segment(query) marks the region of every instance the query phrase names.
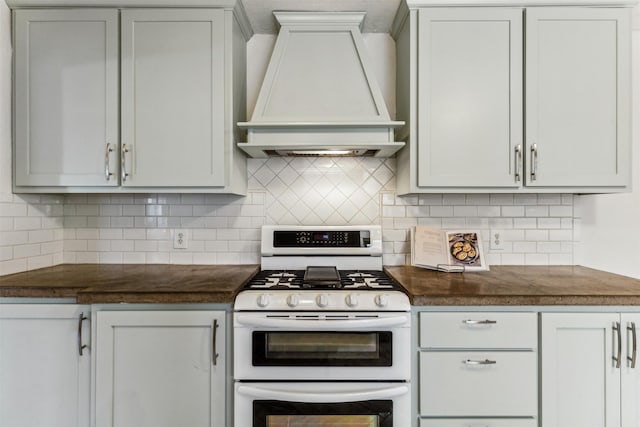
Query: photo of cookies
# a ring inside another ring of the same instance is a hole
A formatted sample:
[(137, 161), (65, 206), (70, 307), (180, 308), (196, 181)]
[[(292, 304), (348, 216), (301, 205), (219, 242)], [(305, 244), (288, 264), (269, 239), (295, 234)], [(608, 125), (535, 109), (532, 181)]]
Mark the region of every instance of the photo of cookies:
[(451, 264), (457, 265), (472, 266), (481, 264), (478, 237), (476, 233), (453, 233), (448, 235), (448, 241)]

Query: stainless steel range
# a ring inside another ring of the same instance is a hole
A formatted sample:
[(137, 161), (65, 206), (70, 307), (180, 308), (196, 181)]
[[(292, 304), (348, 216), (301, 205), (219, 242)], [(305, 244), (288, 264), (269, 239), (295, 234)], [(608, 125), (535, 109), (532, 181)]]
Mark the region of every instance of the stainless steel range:
[(235, 427), (272, 427), (322, 425), (328, 427), (360, 426), (365, 427), (411, 426), (410, 412), (410, 304), (406, 295), (382, 270), (382, 249), (381, 228), (376, 226), (302, 227), (264, 226), (262, 232), (262, 270), (237, 296), (234, 308), (234, 337)]

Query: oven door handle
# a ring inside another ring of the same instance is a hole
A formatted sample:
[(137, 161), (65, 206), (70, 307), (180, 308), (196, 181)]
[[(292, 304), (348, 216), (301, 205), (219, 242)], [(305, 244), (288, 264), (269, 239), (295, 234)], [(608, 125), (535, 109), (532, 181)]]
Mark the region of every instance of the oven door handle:
[(388, 399), (404, 395), (409, 393), (409, 386), (405, 384), (379, 389), (365, 390), (361, 390), (350, 392), (343, 392), (336, 390), (329, 392), (305, 392), (295, 391), (293, 392), (243, 385), (238, 386), (237, 391), (241, 394), (252, 398), (256, 398), (309, 403), (331, 403), (355, 401), (360, 401), (376, 399)]
[(346, 319), (335, 320), (330, 318), (320, 318), (312, 320), (307, 318), (303, 319), (293, 317), (287, 318), (275, 318), (252, 316), (244, 316), (241, 314), (237, 314), (235, 320), (239, 325), (263, 328), (288, 328), (286, 329), (298, 328), (308, 330), (323, 330), (329, 327), (333, 330), (339, 329), (344, 330), (354, 330), (358, 328), (374, 328), (400, 326), (404, 326), (409, 324), (409, 319), (405, 316), (384, 317), (380, 318)]

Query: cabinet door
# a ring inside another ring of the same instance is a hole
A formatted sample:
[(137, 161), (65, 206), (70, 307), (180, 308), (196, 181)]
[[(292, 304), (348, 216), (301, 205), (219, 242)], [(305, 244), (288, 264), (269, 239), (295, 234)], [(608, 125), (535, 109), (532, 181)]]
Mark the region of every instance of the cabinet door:
[(225, 100), (224, 75), (225, 31), (224, 12), (220, 10), (196, 10), (165, 9), (161, 10), (122, 10), (122, 142), (124, 173), (122, 185), (127, 186), (224, 186), (225, 166), (225, 125), (223, 112)]
[(640, 327), (640, 314), (622, 314), (621, 320), (625, 353), (622, 366), (622, 402), (621, 406), (622, 410), (622, 427), (640, 427), (640, 355), (638, 351)]
[(129, 312), (97, 312), (95, 388), (95, 422), (97, 427), (157, 427), (200, 426), (219, 427), (225, 425), (225, 356), (224, 312), (196, 311), (176, 311), (148, 312), (133, 311)]
[(80, 318), (89, 316), (89, 307), (72, 305), (0, 305), (0, 427), (85, 427), (89, 425), (90, 405), (90, 357), (88, 348), (84, 348), (81, 356), (79, 345), (87, 345), (90, 339), (88, 321), (81, 322)]
[(619, 314), (599, 313), (543, 313), (541, 327), (541, 397), (542, 401), (541, 412), (542, 427), (565, 427), (570, 426), (593, 427), (615, 427), (620, 425), (620, 372), (613, 359), (618, 354), (618, 332), (612, 327), (620, 322)]
[(538, 187), (569, 186), (573, 187), (624, 186), (629, 183), (630, 139), (630, 13), (628, 8), (530, 8), (526, 12), (526, 135), (528, 167), (526, 185)]
[(418, 187), (456, 187), (463, 188), (496, 187), (518, 188), (521, 184), (518, 169), (516, 148), (522, 145), (522, 10), (493, 8), (458, 8), (454, 9), (424, 9), (419, 11), (418, 48)]
[(15, 70), (14, 74), (15, 94), (15, 186), (117, 186), (118, 106), (118, 16), (116, 10), (95, 9), (91, 10), (68, 9), (64, 10), (18, 10), (14, 12)]

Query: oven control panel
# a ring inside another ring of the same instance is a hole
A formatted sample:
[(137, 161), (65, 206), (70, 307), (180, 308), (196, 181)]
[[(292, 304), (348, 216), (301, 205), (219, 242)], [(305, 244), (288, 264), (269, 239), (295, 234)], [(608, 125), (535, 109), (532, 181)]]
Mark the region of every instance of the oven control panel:
[(286, 291), (282, 290), (268, 291), (248, 290), (239, 293), (235, 301), (235, 311), (357, 311), (410, 311), (411, 307), (408, 297), (401, 291), (383, 291), (379, 292), (370, 290), (361, 292), (355, 291), (328, 291), (306, 290)]
[(362, 231), (348, 230), (344, 231), (328, 230), (307, 230), (303, 231), (285, 230), (275, 230), (273, 236), (273, 246), (277, 248), (295, 248), (306, 247), (325, 248), (329, 247), (338, 248), (351, 248), (370, 247), (371, 243), (370, 233), (367, 231)]

